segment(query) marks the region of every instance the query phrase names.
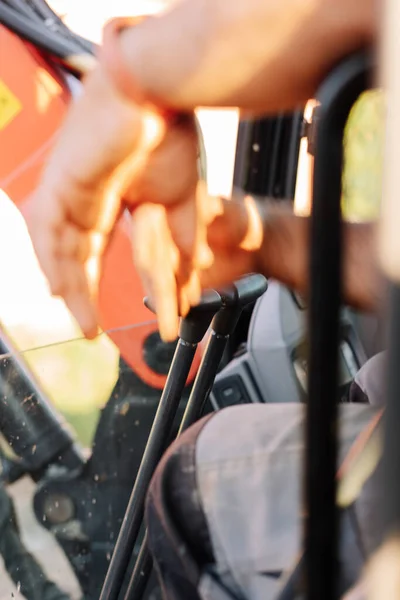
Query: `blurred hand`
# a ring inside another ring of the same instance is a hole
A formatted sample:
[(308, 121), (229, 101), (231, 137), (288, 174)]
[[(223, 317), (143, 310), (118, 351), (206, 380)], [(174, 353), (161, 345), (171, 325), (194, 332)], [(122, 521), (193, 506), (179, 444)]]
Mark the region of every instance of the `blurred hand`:
[(148, 112), (120, 97), (102, 72), (97, 69), (85, 82), (83, 94), (72, 106), (31, 205), (28, 225), (37, 257), (54, 295), (62, 297), (86, 336), (92, 339), (98, 332), (96, 300), (104, 253), (121, 212), (128, 209), (132, 216), (132, 242), (135, 263), (147, 293), (151, 296), (157, 312), (161, 336), (166, 340), (175, 339), (178, 327), (178, 314), (183, 315), (200, 300), (201, 288), (223, 284), (254, 268), (255, 252), (261, 244), (262, 228), (255, 206), (249, 199), (236, 203), (208, 197), (203, 184), (198, 183), (197, 153), (197, 136), (193, 116), (167, 123), (157, 114)]
[(200, 280), (202, 289), (211, 288), (217, 288), (229, 283), (241, 276), (250, 273), (263, 271), (263, 247), (265, 231), (265, 224), (268, 218), (268, 210), (265, 203), (261, 206), (250, 196), (241, 196), (235, 195), (233, 200), (210, 197), (203, 204), (203, 217), (207, 225), (207, 242), (212, 253), (212, 259), (205, 269), (200, 266)]
[[(207, 242), (211, 251), (208, 262), (186, 274), (187, 279), (196, 290), (220, 287), (247, 273), (259, 271), (259, 253), (264, 237), (263, 223), (262, 218), (253, 199), (246, 197), (242, 201), (228, 200), (207, 196), (204, 189), (199, 188), (197, 196), (197, 212), (199, 220), (206, 224)], [(185, 273), (184, 269), (176, 267), (184, 261), (174, 240), (174, 236), (186, 235), (187, 208), (183, 203), (172, 207), (153, 204), (142, 204), (133, 212), (133, 254), (136, 266), (148, 295), (153, 299), (160, 324), (160, 332), (165, 340), (172, 340), (177, 336), (178, 330), (177, 308), (180, 304), (177, 293), (178, 287), (173, 272)]]
[[(140, 218), (135, 216), (135, 207), (152, 202), (171, 208), (168, 231), (174, 241), (174, 251), (167, 253), (164, 237), (143, 236), (139, 254), (153, 257), (153, 267), (176, 284), (173, 296), (175, 304), (171, 304), (172, 293), (165, 299), (157, 293), (158, 276), (151, 278), (163, 336), (171, 337), (164, 316), (170, 309), (177, 319), (178, 305), (183, 313), (199, 300), (200, 288), (196, 268), (209, 262), (210, 254), (204, 246), (205, 233), (196, 212), (197, 164), (197, 136), (193, 118), (189, 117), (169, 124), (156, 114), (147, 112), (119, 96), (105, 76), (99, 69), (87, 78), (82, 95), (72, 106), (49, 160), (36, 194), (32, 201), (28, 226), (39, 262), (48, 281), (52, 293), (63, 298), (86, 336), (90, 338), (97, 334), (96, 298), (102, 259), (114, 227), (122, 211), (127, 207), (132, 213), (134, 222)], [(185, 227), (175, 228), (174, 214), (176, 206), (185, 219)], [(159, 224), (154, 230), (154, 216), (144, 228), (148, 231), (160, 232)]]

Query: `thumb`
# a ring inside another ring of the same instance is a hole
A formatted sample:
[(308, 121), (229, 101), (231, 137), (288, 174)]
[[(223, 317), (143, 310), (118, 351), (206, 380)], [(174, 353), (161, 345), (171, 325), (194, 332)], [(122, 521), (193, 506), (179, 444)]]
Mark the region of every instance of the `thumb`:
[(263, 240), (263, 221), (260, 213), (253, 198), (247, 196), (241, 201), (218, 198), (214, 200), (216, 208), (214, 210), (214, 216), (208, 228), (208, 242), (211, 248), (239, 248), (243, 250), (252, 251), (260, 248)]

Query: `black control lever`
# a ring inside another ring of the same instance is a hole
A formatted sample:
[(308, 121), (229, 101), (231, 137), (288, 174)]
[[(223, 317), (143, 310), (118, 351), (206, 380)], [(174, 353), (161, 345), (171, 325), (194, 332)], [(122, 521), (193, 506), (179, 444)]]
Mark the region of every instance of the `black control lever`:
[[(119, 596), (131, 555), (142, 523), (145, 498), (152, 475), (169, 441), (173, 424), (190, 369), (195, 355), (198, 344), (204, 337), (216, 312), (222, 307), (222, 301), (220, 295), (215, 291), (210, 290), (203, 295), (198, 306), (192, 308), (187, 316), (181, 319), (178, 342), (167, 379), (154, 420), (121, 528), (99, 600), (117, 600)], [(145, 305), (151, 310), (153, 310), (150, 300), (145, 299)]]
[[(212, 320), (211, 332), (187, 405), (179, 430), (178, 436), (202, 416), (205, 406), (210, 394), (228, 339), (235, 329), (243, 309), (263, 295), (267, 288), (267, 281), (264, 276), (257, 274), (251, 274), (238, 280), (233, 284), (219, 291), (222, 302), (221, 308)], [(151, 573), (152, 565), (152, 559), (148, 549), (146, 532), (140, 548), (124, 599), (125, 600), (139, 600), (144, 592)]]
[[(179, 330), (179, 339), (189, 344), (197, 344), (202, 340), (210, 325), (211, 320), (215, 314), (222, 307), (222, 300), (220, 294), (212, 289), (204, 292), (198, 305), (191, 308), (187, 316), (181, 319)], [(156, 312), (150, 299), (147, 296), (144, 300), (145, 305), (152, 313)]]
[(212, 325), (212, 329), (220, 335), (231, 334), (235, 328), (242, 312), (245, 307), (254, 302), (266, 292), (268, 285), (267, 280), (262, 274), (249, 274), (237, 280), (230, 286), (218, 290), (222, 300), (223, 307), (214, 318)]
[(229, 337), (235, 329), (243, 309), (263, 295), (267, 288), (267, 281), (265, 277), (259, 274), (252, 274), (243, 277), (218, 292), (222, 301), (222, 307), (214, 317), (211, 326), (211, 332), (204, 355), (195, 380), (182, 421), (178, 435), (196, 421), (201, 415), (210, 394), (213, 383)]

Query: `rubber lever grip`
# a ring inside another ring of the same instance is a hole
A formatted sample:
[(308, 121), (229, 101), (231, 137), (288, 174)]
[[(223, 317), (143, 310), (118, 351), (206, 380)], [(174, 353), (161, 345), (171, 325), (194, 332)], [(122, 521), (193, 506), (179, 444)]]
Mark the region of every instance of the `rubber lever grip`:
[(215, 290), (209, 290), (202, 295), (200, 303), (196, 306), (192, 307), (187, 316), (181, 319), (179, 331), (180, 338), (186, 342), (192, 344), (197, 344), (202, 340), (208, 329), (215, 314), (220, 310), (223, 305), (221, 297)]
[[(186, 318), (191, 314), (197, 314), (200, 312), (208, 311), (212, 311), (217, 312), (222, 306), (222, 300), (220, 295), (217, 291), (213, 290), (206, 290), (202, 295), (199, 304), (191, 308)], [(156, 314), (155, 308), (150, 298), (146, 296), (143, 301), (145, 307), (153, 313)]]
[(264, 276), (257, 274), (249, 274), (237, 280), (232, 284), (218, 291), (222, 299), (223, 307), (214, 318), (212, 324), (212, 329), (216, 334), (224, 336), (230, 335), (234, 331), (244, 307), (256, 300), (267, 290), (267, 281)]
[(218, 291), (226, 307), (237, 305), (243, 307), (255, 301), (264, 294), (268, 286), (268, 281), (263, 275), (254, 273), (244, 276), (238, 279), (231, 285)]
[[(190, 344), (197, 344), (201, 341), (208, 329), (215, 314), (220, 310), (223, 305), (221, 297), (215, 290), (208, 290), (203, 293), (199, 304), (191, 308), (189, 312), (185, 317), (181, 319), (179, 330), (179, 337), (184, 341)], [(147, 296), (144, 300), (145, 305), (151, 312), (155, 313), (154, 307), (149, 298)]]
[(239, 302), (241, 306), (245, 306), (253, 302), (254, 302), (266, 292), (268, 285), (267, 279), (262, 274), (250, 274), (237, 280), (234, 284), (237, 290)]

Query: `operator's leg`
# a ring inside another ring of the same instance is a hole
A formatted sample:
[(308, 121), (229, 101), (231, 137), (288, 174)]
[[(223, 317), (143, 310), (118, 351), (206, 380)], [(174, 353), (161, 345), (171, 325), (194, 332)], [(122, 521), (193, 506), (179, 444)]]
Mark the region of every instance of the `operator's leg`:
[[(290, 567), (300, 549), (301, 529), (301, 481), (304, 411), (304, 405), (263, 405), (259, 404), (233, 407), (206, 418), (189, 430), (168, 450), (155, 474), (148, 498), (147, 511), (150, 545), (166, 598), (172, 600), (206, 598), (212, 600), (242, 599), (247, 600), (268, 600), (274, 597), (283, 570)], [(342, 588), (346, 589), (357, 580), (363, 561), (358, 528), (353, 516), (346, 514), (341, 525), (341, 560), (344, 566)], [(369, 421), (376, 409), (368, 405), (347, 404), (340, 407), (341, 457), (345, 455), (361, 430)]]
[(167, 450), (158, 467), (148, 493), (146, 509), (146, 518), (148, 525), (150, 545), (164, 595), (169, 600), (189, 600), (197, 598), (197, 586), (203, 568), (215, 562), (210, 534), (206, 517), (203, 511), (199, 493), (197, 489), (196, 450), (197, 440), (199, 435), (212, 416), (212, 414), (198, 422), (188, 430)]
[(384, 372), (386, 365), (386, 352), (381, 352), (368, 360), (358, 372), (350, 388), (350, 402), (368, 403), (374, 406), (383, 406), (385, 396), (384, 383)]

